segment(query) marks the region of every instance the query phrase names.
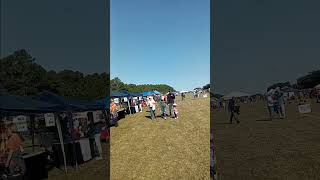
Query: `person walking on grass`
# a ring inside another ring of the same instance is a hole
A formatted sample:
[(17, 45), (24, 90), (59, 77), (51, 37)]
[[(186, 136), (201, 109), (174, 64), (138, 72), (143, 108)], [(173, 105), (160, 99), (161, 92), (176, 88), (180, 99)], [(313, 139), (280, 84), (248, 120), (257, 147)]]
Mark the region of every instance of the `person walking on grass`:
[(167, 111), (166, 113), (167, 105), (164, 100), (164, 98), (162, 98), (160, 102), (160, 105), (162, 117), (166, 120), (166, 119), (167, 113), (166, 115)]
[(232, 124), (232, 120), (234, 119), (238, 122), (237, 123), (241, 122), (239, 121), (237, 116), (239, 112), (240, 106), (239, 107), (237, 102), (236, 104), (236, 100), (235, 97), (231, 97), (233, 98), (230, 101), (229, 99), (229, 104), (228, 108), (229, 106), (230, 118), (230, 124)]
[(150, 115), (152, 120), (155, 119), (155, 114), (156, 106), (156, 102), (150, 97), (149, 97), (147, 105), (148, 105), (150, 111)]
[(177, 105), (175, 102), (173, 105), (174, 119), (178, 119), (178, 112)]
[(167, 101), (169, 108), (169, 116), (172, 116), (172, 110), (175, 99), (175, 96), (170, 90), (167, 95)]
[(281, 88), (277, 88), (278, 94), (278, 101), (280, 114), (282, 119), (284, 119), (286, 114), (285, 110), (285, 106), (284, 93), (279, 89)]
[(274, 119), (273, 118), (273, 109), (274, 105), (273, 94), (273, 90), (269, 90), (271, 91), (268, 91), (267, 96), (267, 104), (269, 115), (270, 120)]

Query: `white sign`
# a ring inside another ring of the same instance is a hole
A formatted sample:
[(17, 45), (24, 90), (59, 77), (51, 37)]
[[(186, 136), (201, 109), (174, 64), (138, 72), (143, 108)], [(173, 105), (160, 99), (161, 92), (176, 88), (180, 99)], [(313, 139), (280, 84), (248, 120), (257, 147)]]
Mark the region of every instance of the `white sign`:
[(124, 102), (128, 102), (128, 101), (127, 97), (124, 97), (123, 100)]
[(18, 116), (17, 116), (13, 118), (13, 124), (14, 122), (16, 126), (18, 131), (21, 132), (23, 132), (28, 131), (27, 122), (27, 117), (22, 115)]
[(95, 123), (99, 122), (103, 120), (103, 115), (102, 111), (94, 111), (93, 114), (94, 120), (93, 118), (94, 122)]
[(119, 102), (119, 98), (114, 98), (114, 103), (118, 104)]
[(139, 97), (139, 100), (142, 100), (142, 97)]
[(53, 113), (48, 113), (44, 114), (44, 115), (46, 127), (50, 127), (55, 126), (55, 118)]
[(138, 98), (137, 97), (133, 97), (133, 100), (138, 100)]
[(304, 113), (302, 114), (307, 113), (311, 113), (311, 108), (310, 104), (305, 104), (303, 105), (299, 105), (298, 107), (299, 113)]

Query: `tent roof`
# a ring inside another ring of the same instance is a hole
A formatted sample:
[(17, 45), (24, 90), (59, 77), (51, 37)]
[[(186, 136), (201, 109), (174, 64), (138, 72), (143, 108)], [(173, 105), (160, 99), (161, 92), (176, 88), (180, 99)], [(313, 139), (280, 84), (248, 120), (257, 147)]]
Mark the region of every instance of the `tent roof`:
[(315, 88), (320, 89), (320, 84), (319, 84), (314, 87)]
[(41, 112), (56, 112), (61, 110), (61, 106), (37, 100), (32, 99), (31, 97), (27, 97), (11, 95), (7, 94), (8, 95), (0, 95), (0, 110), (3, 112), (28, 112), (32, 113)]
[(85, 101), (83, 100), (79, 100), (68, 98), (62, 97), (48, 91), (43, 91), (43, 92), (32, 98), (34, 99), (44, 101), (49, 103), (58, 105), (63, 107), (64, 110), (75, 110), (73, 111), (80, 110), (89, 110), (100, 109), (104, 109), (104, 107), (103, 105), (96, 102)]
[(127, 97), (127, 94), (121, 92), (117, 92), (111, 91), (111, 97), (114, 98)]
[(142, 96), (146, 97), (147, 96), (158, 95), (162, 94), (158, 91), (154, 90), (155, 91), (147, 91), (142, 93)]
[(232, 92), (222, 97), (224, 99), (231, 99), (233, 97), (243, 97), (252, 96), (250, 94), (242, 92), (240, 92), (234, 91), (236, 92)]

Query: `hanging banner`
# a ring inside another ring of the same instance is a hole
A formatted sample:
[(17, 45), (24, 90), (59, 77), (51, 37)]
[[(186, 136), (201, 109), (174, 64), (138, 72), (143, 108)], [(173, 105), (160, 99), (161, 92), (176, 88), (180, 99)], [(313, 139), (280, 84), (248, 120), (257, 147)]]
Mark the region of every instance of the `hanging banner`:
[(311, 113), (311, 108), (310, 104), (305, 104), (303, 105), (299, 105), (298, 107), (299, 113), (305, 114), (306, 113)]
[(48, 113), (44, 114), (44, 115), (46, 127), (50, 127), (55, 126), (55, 117), (53, 113)]
[(102, 111), (94, 111), (93, 114), (94, 120), (93, 118), (94, 122), (94, 123), (101, 122), (103, 119), (103, 115)]
[(88, 131), (88, 120), (87, 113), (89, 112), (76, 112), (78, 113), (73, 113), (73, 129), (72, 129), (74, 136), (75, 137), (79, 138), (80, 137), (84, 137)]
[(13, 123), (16, 125), (18, 132), (23, 132), (28, 131), (27, 118), (27, 116), (19, 115), (21, 116), (17, 116), (13, 118)]

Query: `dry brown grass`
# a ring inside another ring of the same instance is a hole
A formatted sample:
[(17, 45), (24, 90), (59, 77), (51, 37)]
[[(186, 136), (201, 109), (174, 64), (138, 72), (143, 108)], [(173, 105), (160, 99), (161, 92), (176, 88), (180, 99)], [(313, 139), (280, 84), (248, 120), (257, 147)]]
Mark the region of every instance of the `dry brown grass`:
[(209, 144), (210, 142), (209, 98), (195, 99), (197, 100), (187, 99), (184, 101), (178, 101), (179, 119), (175, 120), (170, 118), (165, 121), (159, 117), (153, 122), (147, 117), (149, 114), (145, 111), (125, 118), (119, 122), (119, 126), (111, 129), (111, 180), (138, 179), (156, 180), (159, 179), (163, 180), (168, 179), (209, 179), (210, 175), (209, 173), (210, 153)]
[(215, 110), (213, 116), (213, 124), (215, 143), (215, 149), (217, 160), (218, 176), (219, 180), (230, 180), (234, 179), (241, 180), (258, 180), (262, 179), (275, 180), (313, 180), (320, 179), (320, 104), (312, 104), (313, 113), (301, 116), (297, 111), (297, 107), (294, 103), (287, 106), (287, 119), (276, 119), (272, 121), (266, 121), (267, 111), (264, 103), (258, 103), (253, 105), (242, 105), (240, 118), (241, 122), (239, 125), (235, 124), (227, 124), (229, 121), (224, 111)]

